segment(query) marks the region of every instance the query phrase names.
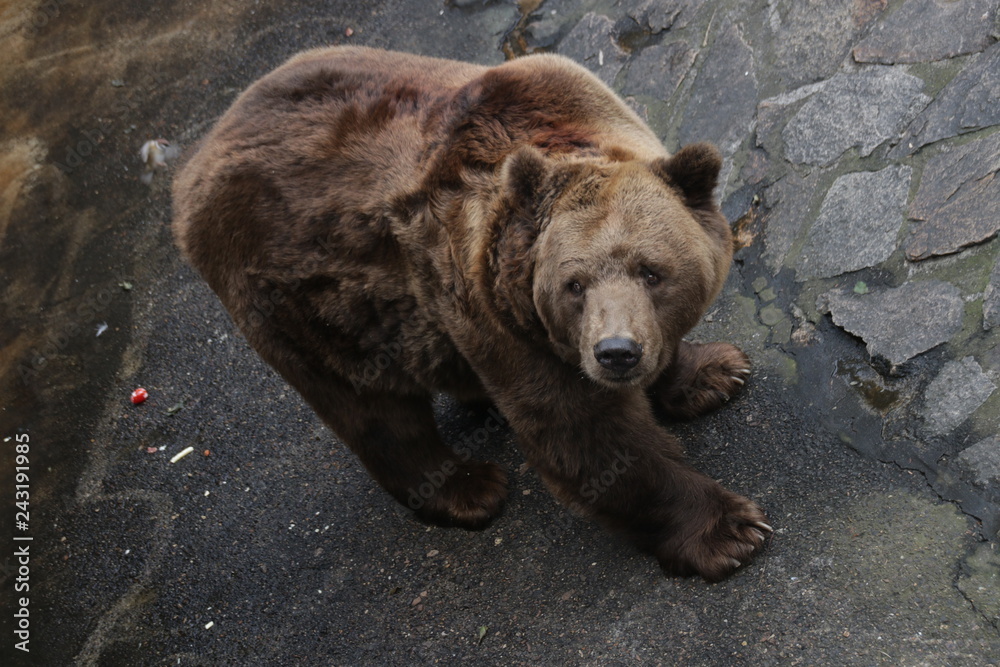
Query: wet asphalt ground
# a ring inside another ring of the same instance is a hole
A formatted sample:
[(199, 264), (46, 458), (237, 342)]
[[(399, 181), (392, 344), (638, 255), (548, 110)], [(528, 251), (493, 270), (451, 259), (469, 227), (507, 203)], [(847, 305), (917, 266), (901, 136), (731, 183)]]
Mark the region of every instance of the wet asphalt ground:
[[(1000, 222), (1000, 65), (996, 0), (860, 0), (819, 3), (669, 0), (486, 2), (117, 3), (55, 1), (0, 4), (0, 499), (0, 606), (0, 658), (5, 665), (326, 665), (395, 664), (1000, 665), (1000, 440)], [(160, 136), (183, 148), (193, 144), (245, 86), (299, 50), (333, 43), (355, 43), (493, 64), (536, 49), (563, 52), (595, 70), (643, 114), (671, 151), (693, 140), (714, 140), (728, 157), (721, 199), (741, 243), (729, 282), (695, 337), (739, 343), (756, 363), (747, 391), (715, 415), (676, 428), (696, 466), (764, 506), (776, 532), (757, 561), (721, 584), (662, 577), (653, 561), (558, 506), (524, 462), (509, 431), (489, 429), (492, 417), (440, 397), (437, 414), (444, 436), (508, 467), (512, 494), (503, 518), (480, 534), (424, 527), (380, 490), (288, 386), (253, 354), (211, 292), (181, 260), (170, 239), (169, 168), (142, 184), (139, 146)], [(132, 406), (128, 395), (140, 385), (150, 392), (147, 402)]]

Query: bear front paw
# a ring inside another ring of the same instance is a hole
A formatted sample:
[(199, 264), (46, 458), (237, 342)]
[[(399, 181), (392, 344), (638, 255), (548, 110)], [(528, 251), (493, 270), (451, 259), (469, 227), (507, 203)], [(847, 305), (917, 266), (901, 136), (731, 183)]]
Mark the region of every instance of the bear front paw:
[(475, 461), (456, 463), (449, 460), (437, 471), (424, 475), (426, 481), (411, 491), (407, 503), (419, 519), (427, 523), (444, 527), (459, 527), (469, 530), (482, 530), (501, 514), (507, 497), (507, 477), (503, 468), (494, 463)]
[(762, 548), (773, 529), (767, 523), (763, 511), (750, 500), (719, 487), (711, 502), (682, 516), (679, 529), (661, 544), (655, 553), (664, 572), (671, 575), (688, 576), (696, 573), (709, 582), (720, 581), (748, 562)]
[(750, 375), (751, 364), (749, 359), (738, 347), (725, 343), (696, 344), (684, 342), (673, 365), (667, 369), (652, 389), (668, 416), (679, 419), (690, 419), (719, 408), (742, 389)]

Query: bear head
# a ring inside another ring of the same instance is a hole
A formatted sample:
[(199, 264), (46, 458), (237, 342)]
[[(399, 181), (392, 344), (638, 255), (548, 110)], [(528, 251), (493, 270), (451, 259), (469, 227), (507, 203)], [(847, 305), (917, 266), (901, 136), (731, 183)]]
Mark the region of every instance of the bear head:
[(711, 144), (693, 144), (673, 155), (650, 162), (552, 159), (533, 148), (521, 148), (508, 157), (501, 171), (509, 214), (507, 233), (496, 250), (502, 254), (497, 286), (516, 293), (506, 299), (518, 320), (533, 319), (543, 326), (553, 350), (566, 362), (580, 367), (591, 380), (606, 387), (647, 386), (671, 363), (681, 339), (697, 322), (723, 285), (732, 257), (732, 239), (728, 224), (714, 203), (713, 195), (721, 165), (721, 156)]

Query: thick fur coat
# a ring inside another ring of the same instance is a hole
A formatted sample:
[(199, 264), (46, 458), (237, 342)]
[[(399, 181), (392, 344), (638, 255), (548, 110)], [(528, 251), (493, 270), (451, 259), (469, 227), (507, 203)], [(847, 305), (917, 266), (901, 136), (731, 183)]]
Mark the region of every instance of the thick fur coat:
[(430, 402), (434, 392), (449, 392), (461, 400), (490, 400), (514, 430), (523, 453), (558, 499), (625, 535), (657, 559), (666, 572), (720, 579), (750, 559), (770, 529), (760, 508), (685, 464), (678, 441), (654, 418), (654, 399), (671, 417), (689, 418), (715, 408), (739, 390), (750, 371), (746, 356), (729, 344), (696, 345), (682, 340), (719, 292), (731, 262), (731, 232), (712, 199), (721, 161), (713, 146), (693, 144), (671, 157), (644, 123), (593, 75), (570, 61), (550, 54), (526, 57), (492, 68), (364, 48), (340, 47), (305, 52), (254, 84), (236, 100), (180, 172), (174, 184), (174, 230), (179, 246), (217, 294), (253, 347), (294, 386), (388, 492), (430, 523), (481, 529), (500, 513), (506, 496), (506, 475), (500, 467), (448, 448), (436, 430)]

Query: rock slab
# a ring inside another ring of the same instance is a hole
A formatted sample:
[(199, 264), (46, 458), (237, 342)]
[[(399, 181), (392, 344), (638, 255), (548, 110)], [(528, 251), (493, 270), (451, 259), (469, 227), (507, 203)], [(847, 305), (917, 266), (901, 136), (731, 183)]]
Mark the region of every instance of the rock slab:
[(868, 156), (881, 144), (897, 136), (931, 100), (921, 92), (924, 85), (922, 80), (894, 68), (877, 66), (856, 72), (838, 74), (817, 87), (815, 92), (789, 122), (782, 133), (788, 159), (794, 163), (824, 166), (829, 165), (850, 148), (857, 148), (861, 156)]
[(614, 87), (615, 79), (627, 63), (627, 55), (618, 45), (614, 38), (614, 24), (609, 17), (591, 12), (584, 16), (561, 42), (558, 48), (559, 53), (570, 58), (588, 68), (608, 85)]
[(909, 215), (912, 219), (924, 222), (915, 229), (904, 245), (907, 257), (912, 260), (921, 260), (929, 257), (954, 253), (969, 245), (984, 241), (1000, 231), (1000, 153), (1000, 132), (991, 136), (948, 151), (936, 156), (929, 161), (922, 176), (920, 188), (909, 209)]
[(653, 35), (672, 28), (679, 29), (685, 27), (693, 16), (699, 0), (643, 0), (643, 1), (627, 9), (628, 16), (641, 26), (649, 30)]
[(763, 201), (768, 210), (765, 220), (765, 250), (763, 257), (769, 268), (776, 274), (781, 268), (809, 214), (812, 196), (817, 186), (817, 175), (814, 173), (804, 179), (792, 171), (767, 189), (763, 195)]
[(869, 2), (864, 10), (860, 8), (865, 4), (854, 0), (798, 0), (794, 2), (772, 3), (768, 15), (770, 35), (764, 46), (772, 55), (774, 71), (784, 90), (825, 79), (835, 74), (850, 52), (859, 35), (877, 18), (882, 9)]
[(957, 458), (959, 465), (969, 472), (977, 486), (985, 490), (992, 490), (1000, 497), (1000, 436), (993, 435), (962, 451)]
[(1000, 259), (999, 257), (992, 271), (990, 281), (984, 295), (983, 315), (984, 319), (984, 329), (988, 330), (996, 326), (1000, 325)]
[(642, 95), (665, 101), (671, 97), (694, 63), (697, 52), (682, 41), (673, 43), (654, 45), (646, 48), (634, 58), (629, 66), (622, 92), (627, 95)]
[(724, 154), (731, 155), (749, 134), (758, 100), (758, 86), (754, 70), (753, 52), (747, 44), (736, 25), (730, 25), (716, 38), (692, 87), (691, 99), (687, 106), (678, 136), (682, 145), (699, 141), (708, 141), (718, 145)]
[(950, 339), (961, 330), (964, 302), (958, 287), (942, 281), (929, 280), (906, 283), (900, 287), (874, 291), (861, 295), (848, 290), (839, 289), (823, 294), (818, 301), (819, 309), (830, 313), (834, 323), (864, 340), (870, 355), (883, 357), (896, 366)]
[(973, 357), (969, 356), (960, 360), (946, 363), (938, 375), (928, 386), (925, 393), (925, 414), (928, 432), (933, 435), (943, 435), (949, 433), (962, 423), (986, 401), (996, 388)]
[(920, 147), (942, 139), (1000, 124), (1000, 106), (997, 102), (1000, 97), (1000, 42), (997, 42), (976, 57), (947, 85), (930, 105), (910, 124), (898, 146), (890, 153), (890, 157), (899, 158), (916, 152)]
[(839, 177), (831, 187), (822, 205), (817, 219), (809, 229), (805, 245), (796, 266), (799, 279), (830, 277), (880, 264), (892, 254), (901, 225), (912, 172), (910, 167), (894, 165), (875, 172), (856, 172)]
[(929, 62), (982, 51), (992, 43), (998, 6), (996, 0), (909, 0), (903, 6), (880, 21), (866, 38), (853, 49), (853, 57), (857, 62), (889, 64)]

